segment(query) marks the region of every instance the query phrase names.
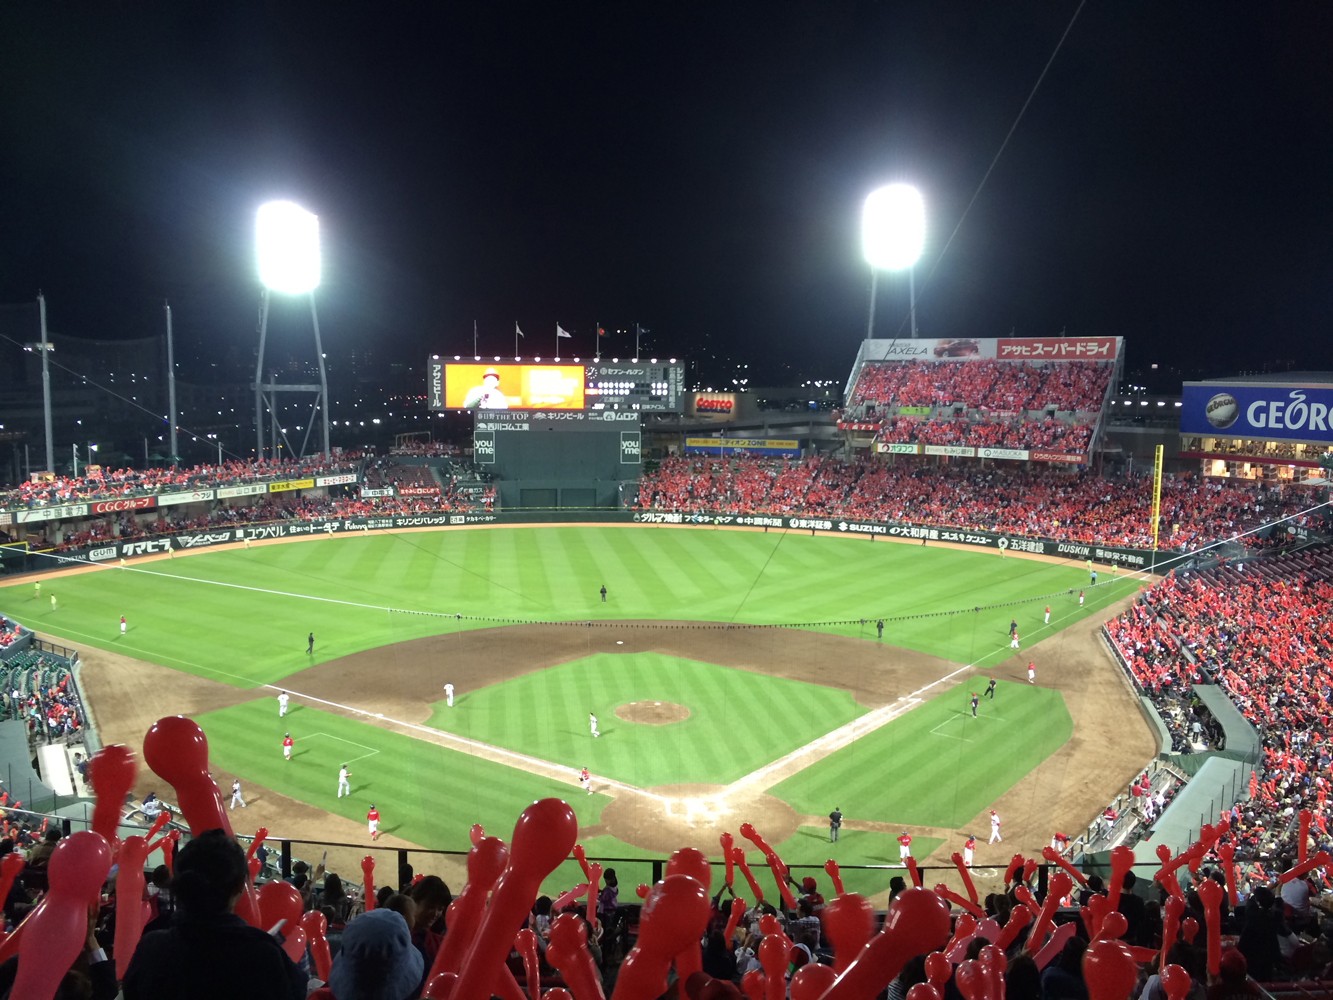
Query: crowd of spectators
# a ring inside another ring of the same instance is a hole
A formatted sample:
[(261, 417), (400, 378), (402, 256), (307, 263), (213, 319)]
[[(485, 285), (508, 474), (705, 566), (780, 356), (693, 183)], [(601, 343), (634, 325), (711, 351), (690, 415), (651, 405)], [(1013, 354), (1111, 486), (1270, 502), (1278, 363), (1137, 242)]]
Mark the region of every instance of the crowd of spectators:
[(82, 703), (74, 688), (68, 660), (53, 654), (29, 649), (0, 664), (0, 717), (22, 720), (26, 725), (30, 739), (42, 742), (67, 741), (80, 735), (86, 726)]
[(891, 418), (883, 424), (875, 440), (889, 443), (916, 443), (934, 445), (1015, 449), (1051, 449), (1074, 455), (1085, 456), (1091, 443), (1093, 429), (1090, 425), (1069, 423), (1048, 416), (1037, 420), (997, 419), (970, 420), (962, 417), (921, 420), (899, 417)]
[[(1151, 546), (1151, 480), (1143, 477), (1114, 482), (1086, 473), (1032, 472), (958, 465), (848, 463), (829, 458), (773, 459), (743, 456), (666, 458), (657, 471), (641, 478), (638, 503), (644, 509), (695, 513), (774, 514), (871, 520), (973, 529), (1129, 547)], [(1185, 552), (1310, 507), (1304, 490), (1219, 483), (1187, 475), (1163, 479), (1158, 546)]]
[(403, 487), (423, 489), (438, 489), (438, 485), (429, 467), (417, 465), (405, 465), (394, 461), (392, 457), (379, 457), (367, 464), (364, 473), (364, 483), (367, 488), (377, 489), (391, 487)]
[(942, 406), (962, 403), (967, 409), (987, 409), (1011, 412), (1053, 409), (1064, 411), (1100, 411), (1112, 372), (1111, 364), (1086, 361), (1054, 362), (1040, 364), (991, 360), (866, 362), (855, 379), (848, 406), (882, 408), (893, 405)]
[(0, 613), (0, 650), (10, 646), (21, 637), (23, 631), (18, 622), (8, 619)]
[(410, 441), (391, 447), (389, 455), (402, 456), (429, 457), (450, 457), (462, 455), (462, 449), (456, 445), (441, 441), (424, 442), (418, 441)]
[[(1238, 834), (1237, 857), (1270, 868), (1276, 858), (1298, 851), (1296, 814), (1303, 808), (1313, 811), (1312, 841), (1330, 845), (1327, 795), (1333, 747), (1329, 700), (1333, 695), (1333, 632), (1333, 557), (1321, 546), (1295, 554), (1199, 573), (1174, 573), (1141, 595), (1133, 608), (1107, 624), (1107, 630), (1137, 683), (1166, 716), (1194, 703), (1194, 684), (1218, 683), (1261, 737), (1262, 759), (1246, 791), (1232, 807), (1231, 816)], [(1206, 726), (1195, 732), (1192, 721), (1183, 734), (1188, 750), (1208, 742)]]
[(327, 461), (320, 455), (298, 459), (262, 460), (240, 460), (186, 467), (169, 466), (160, 468), (103, 470), (78, 477), (66, 476), (24, 481), (16, 489), (0, 492), (0, 508), (27, 508), (130, 496), (208, 489), (260, 481), (354, 472), (361, 462), (361, 452), (344, 452)]

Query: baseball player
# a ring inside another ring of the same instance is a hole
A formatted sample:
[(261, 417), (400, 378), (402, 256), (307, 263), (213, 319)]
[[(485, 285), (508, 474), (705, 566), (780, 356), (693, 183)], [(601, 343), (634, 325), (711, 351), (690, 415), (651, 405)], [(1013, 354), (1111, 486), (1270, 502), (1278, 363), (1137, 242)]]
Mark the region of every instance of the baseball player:
[(1035, 669), (1034, 664), (1031, 660), (1028, 665), (1028, 679), (1030, 684), (1035, 684)]
[(908, 832), (904, 830), (897, 839), (900, 850), (900, 861), (909, 857), (911, 853), (910, 848), (911, 836)]
[(977, 711), (979, 699), (976, 692), (971, 692), (970, 704), (973, 719), (977, 717)]
[(40, 580), (35, 583), (34, 599), (40, 599), (41, 587)]
[(50, 594), (50, 600), (51, 610), (54, 611), (56, 610), (57, 606), (56, 596), (54, 594)]
[(308, 634), (308, 639), (307, 654), (309, 655), (313, 653), (313, 642), (314, 644), (313, 632)]
[(279, 714), (280, 718), (284, 716), (288, 708), (289, 696), (285, 691), (280, 691), (280, 693), (277, 697), (279, 704)]
[(582, 769), (580, 776), (580, 783), (585, 789), (590, 796), (592, 794), (591, 787), (590, 774), (586, 765)]
[(1045, 608), (1044, 619), (1044, 624), (1049, 625), (1050, 621), (1050, 607), (1048, 604)]
[(1095, 573), (1092, 560), (1089, 558), (1086, 562), (1087, 571), (1091, 574)]
[(994, 700), (994, 694), (996, 687), (996, 681), (994, 676), (989, 676), (989, 683), (984, 695)]
[(293, 741), (289, 733), (284, 735), (282, 743), (284, 756), (286, 760), (291, 761), (291, 753), (293, 745)]
[(343, 764), (339, 770), (338, 779), (338, 786), (337, 797), (340, 798), (345, 794), (350, 797), (350, 784), (348, 780), (350, 773), (348, 769), (347, 764)]
[(1019, 634), (1015, 631), (1011, 633), (1010, 640), (1010, 649), (1019, 649)]
[(238, 801), (242, 808), (246, 808), (246, 804), (241, 795), (240, 784), (238, 779), (234, 779), (232, 786), (232, 796), (229, 808), (233, 810)]
[(965, 842), (963, 852), (963, 858), (965, 867), (972, 868), (976, 840), (974, 835), (970, 834)]
[(990, 812), (990, 819), (991, 829), (990, 838), (987, 844), (992, 844), (996, 842), (1001, 842), (1002, 838), (1000, 832), (1000, 818), (993, 808)]
[(371, 840), (376, 840), (378, 836), (378, 823), (380, 818), (379, 813), (374, 804), (371, 804), (366, 817)]
[(122, 615), (119, 622), (120, 630), (121, 635), (124, 636), (126, 633), (127, 625), (125, 617)]
[(1078, 603), (1081, 608), (1084, 603), (1084, 591), (1080, 590), (1078, 599)]
[(596, 715), (590, 712), (590, 726), (591, 734), (594, 738), (599, 737), (600, 734), (597, 727), (597, 720)]
[(454, 687), (451, 682), (444, 685), (444, 690), (446, 694), (446, 699), (447, 707), (453, 708), (454, 691)]

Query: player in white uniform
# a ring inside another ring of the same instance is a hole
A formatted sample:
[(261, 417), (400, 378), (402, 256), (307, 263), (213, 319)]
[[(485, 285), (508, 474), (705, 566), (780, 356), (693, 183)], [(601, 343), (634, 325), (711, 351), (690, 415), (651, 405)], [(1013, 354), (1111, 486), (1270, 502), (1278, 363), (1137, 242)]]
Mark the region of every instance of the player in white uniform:
[(1016, 630), (1015, 632), (1011, 633), (1010, 647), (1013, 649), (1019, 649), (1019, 636)]
[(127, 625), (125, 617), (122, 615), (119, 622), (120, 632), (123, 637), (126, 633)]
[(338, 776), (338, 788), (337, 797), (340, 798), (345, 794), (350, 796), (350, 784), (348, 780), (350, 773), (345, 763), (340, 769)]
[(597, 719), (594, 713), (590, 713), (590, 725), (591, 735), (598, 738), (600, 734), (597, 727)]
[(239, 802), (243, 809), (247, 807), (241, 795), (240, 784), (238, 779), (234, 779), (232, 787), (232, 796), (229, 808), (234, 809), (235, 805)]
[(995, 811), (991, 809), (990, 814), (991, 832), (988, 844), (1002, 841), (1000, 830), (1000, 819)]
[(444, 690), (446, 694), (446, 699), (447, 707), (453, 707), (454, 691), (454, 687), (451, 682), (444, 685)]
[(1050, 607), (1048, 604), (1045, 608), (1044, 617), (1044, 624), (1049, 625), (1050, 621)]
[(1030, 661), (1028, 665), (1028, 677), (1029, 683), (1035, 683), (1035, 670), (1034, 663)]
[(283, 690), (277, 697), (279, 704), (279, 712), (280, 718), (284, 716), (288, 707), (289, 695)]

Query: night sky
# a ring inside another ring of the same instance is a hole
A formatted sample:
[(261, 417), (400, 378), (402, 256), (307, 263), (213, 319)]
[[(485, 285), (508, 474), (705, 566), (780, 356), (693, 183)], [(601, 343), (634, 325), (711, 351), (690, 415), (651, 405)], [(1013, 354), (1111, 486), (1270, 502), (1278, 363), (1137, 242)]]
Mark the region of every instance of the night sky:
[[(370, 347), (383, 359), (418, 362), (424, 352), (470, 353), (475, 318), (484, 353), (512, 353), (514, 320), (527, 332), (527, 353), (549, 353), (557, 320), (590, 352), (592, 325), (650, 327), (647, 353), (749, 360), (760, 382), (823, 374), (844, 378), (864, 331), (870, 277), (859, 251), (859, 203), (870, 188), (896, 179), (917, 183), (926, 198), (932, 234), (917, 273), (922, 336), (1125, 335), (1132, 369), (1153, 362), (1221, 375), (1276, 362), (1324, 369), (1333, 313), (1333, 11), (1327, 3), (1089, 2), (947, 256), (939, 254), (1077, 5), (1077, 1), (989, 3), (632, 4), (399, 4), (8, 4), (0, 13), (0, 302), (47, 294), (52, 329), (76, 336), (119, 338), (160, 333), (162, 298), (171, 298), (185, 361), (251, 358), (258, 293), (251, 242), (254, 208), (271, 197), (291, 197), (321, 216), (326, 259), (319, 311), (331, 356)], [(898, 332), (906, 314), (906, 280), (881, 281), (879, 335)], [(307, 330), (280, 309), (274, 327), (280, 346)]]

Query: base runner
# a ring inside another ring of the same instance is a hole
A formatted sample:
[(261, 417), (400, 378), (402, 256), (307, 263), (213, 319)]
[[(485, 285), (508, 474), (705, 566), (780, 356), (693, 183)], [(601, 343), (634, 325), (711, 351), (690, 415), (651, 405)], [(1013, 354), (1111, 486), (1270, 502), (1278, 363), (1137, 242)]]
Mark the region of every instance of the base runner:
[(376, 840), (378, 836), (378, 825), (380, 817), (379, 813), (374, 804), (371, 804), (366, 817), (371, 840)]

